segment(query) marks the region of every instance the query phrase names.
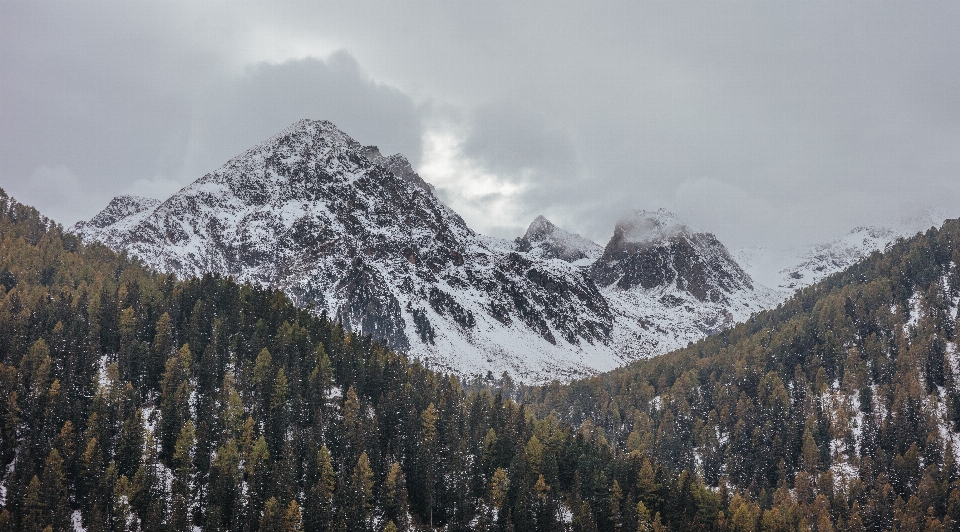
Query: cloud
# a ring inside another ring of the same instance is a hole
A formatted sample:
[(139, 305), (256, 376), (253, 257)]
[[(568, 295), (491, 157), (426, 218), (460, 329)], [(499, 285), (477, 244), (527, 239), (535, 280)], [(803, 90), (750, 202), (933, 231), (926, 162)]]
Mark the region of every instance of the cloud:
[(161, 192), (175, 183), (186, 184), (300, 118), (328, 118), (361, 142), (407, 155), (426, 178), (442, 180), (441, 192), (474, 228), (501, 236), (516, 236), (536, 214), (603, 243), (619, 214), (628, 209), (666, 207), (729, 240), (825, 240), (863, 223), (883, 221), (903, 203), (946, 207), (959, 214), (960, 120), (960, 4), (940, 3), (917, 6), (792, 3), (703, 4), (699, 2), (579, 4), (543, 4), (534, 2), (420, 3), (177, 4), (77, 3), (0, 3), (0, 185), (16, 191), (40, 167), (67, 167), (82, 182), (82, 217), (91, 216), (115, 194), (132, 189)]
[(450, 112), (433, 109), (426, 126), (424, 160), (421, 170), (423, 177), (438, 187), (441, 196), (477, 230), (483, 233), (506, 238), (513, 238), (522, 234), (533, 219), (542, 214), (562, 225), (579, 229), (582, 225), (585, 203), (573, 209), (567, 200), (573, 190), (584, 183), (584, 170), (578, 156), (577, 147), (564, 130), (549, 123), (543, 115), (507, 102), (483, 104), (465, 112)]
[(36, 207), (44, 206), (41, 213), (58, 221), (74, 219), (82, 209), (81, 205), (85, 196), (81, 179), (70, 169), (65, 166), (60, 165), (51, 167), (41, 166), (35, 169), (27, 180), (11, 182), (6, 192), (22, 203)]
[(142, 12), (123, 4), (90, 5), (0, 6), (0, 185), (12, 191), (29, 190), (36, 168), (68, 168), (81, 182), (82, 195), (32, 194), (37, 207), (66, 225), (93, 216), (117, 194), (132, 192), (163, 197), (222, 165), (229, 159), (302, 118), (330, 119), (363, 144), (378, 144), (384, 153), (404, 152), (416, 165), (420, 154), (420, 112), (409, 95), (371, 78), (348, 52), (276, 62), (250, 62), (235, 50), (244, 50), (238, 35), (254, 24), (241, 18), (231, 21), (208, 11), (187, 6), (179, 14), (145, 5)]
[(735, 185), (713, 178), (697, 178), (685, 180), (677, 187), (674, 197), (669, 203), (669, 207), (690, 225), (698, 230), (713, 232), (727, 245), (733, 247), (745, 247), (760, 241), (766, 241), (785, 235), (770, 234), (779, 230), (776, 226), (764, 222), (777, 216), (792, 216), (790, 212), (778, 212), (776, 207), (770, 201), (755, 193), (751, 193)]
[(361, 143), (378, 145), (384, 154), (403, 153), (416, 165), (422, 152), (420, 111), (411, 98), (394, 87), (373, 80), (363, 71), (355, 58), (345, 51), (338, 51), (325, 58), (312, 57), (276, 63), (259, 63), (250, 66), (238, 77), (224, 79), (200, 97), (195, 121), (192, 146), (195, 167), (206, 165), (208, 171), (302, 118), (329, 120)]
[(419, 169), (421, 176), (435, 188), (437, 193), (444, 202), (467, 220), (473, 229), (485, 234), (510, 238), (522, 233), (524, 229), (524, 210), (527, 206), (521, 199), (527, 185), (515, 175), (504, 176), (486, 169), (483, 164), (465, 155), (461, 138), (454, 131), (433, 129), (424, 134), (424, 149), (423, 162)]

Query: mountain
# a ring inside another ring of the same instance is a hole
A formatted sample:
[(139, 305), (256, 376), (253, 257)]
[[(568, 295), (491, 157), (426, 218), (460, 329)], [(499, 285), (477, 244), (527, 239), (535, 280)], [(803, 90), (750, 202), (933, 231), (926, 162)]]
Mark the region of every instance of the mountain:
[(600, 257), (587, 269), (615, 313), (615, 345), (634, 359), (667, 352), (729, 327), (748, 318), (752, 313), (775, 304), (776, 294), (762, 286), (754, 284), (713, 234), (693, 230), (668, 211), (661, 209), (655, 212), (636, 211), (618, 221), (613, 234)]
[(593, 242), (560, 229), (541, 216), (535, 220), (524, 236), (513, 242), (479, 235), (439, 200), (402, 155), (383, 156), (376, 147), (361, 145), (329, 122), (304, 120), (240, 155), (158, 204), (123, 196), (91, 220), (72, 229), (86, 241), (99, 241), (140, 258), (151, 267), (186, 277), (212, 272), (284, 290), (298, 305), (311, 306), (344, 324), (348, 330), (366, 332), (397, 350), (464, 374), (510, 373), (528, 381), (588, 374), (687, 344), (742, 319), (765, 304), (766, 293), (754, 287), (714, 236), (682, 228), (675, 234), (657, 234), (640, 243), (635, 236), (617, 233), (603, 251)]
[(835, 239), (803, 248), (770, 248), (759, 246), (735, 251), (734, 255), (740, 265), (746, 269), (752, 277), (780, 292), (780, 298), (785, 299), (801, 288), (811, 285), (860, 261), (875, 251), (882, 251), (900, 239), (909, 238), (932, 227), (939, 227), (947, 217), (946, 213), (933, 210), (925, 210), (905, 216), (888, 225), (858, 226), (846, 234)]
[(602, 248), (591, 240), (584, 238), (577, 234), (572, 234), (558, 227), (541, 215), (532, 222), (523, 236), (515, 240), (517, 251), (526, 253), (531, 257), (547, 259), (558, 259), (579, 265), (590, 265), (602, 254)]
[[(483, 389), (466, 390), (456, 376), (433, 371), (293, 304), (283, 293), (214, 275), (174, 280), (101, 245), (88, 245), (30, 207), (18, 203), (0, 190), (0, 431), (0, 531), (321, 531), (381, 532), (504, 530), (632, 530), (652, 524), (681, 530), (699, 523), (715, 528), (727, 501), (698, 480), (667, 469), (649, 458), (612, 453), (601, 433), (539, 418), (509, 397), (512, 387), (489, 379)], [(632, 480), (642, 467), (658, 480), (654, 492)], [(624, 488), (619, 494), (606, 489), (612, 470)], [(684, 504), (667, 503), (670, 493), (683, 493)], [(611, 515), (622, 494), (632, 503)], [(646, 504), (639, 513), (633, 500)]]
[[(960, 520), (960, 472), (957, 467), (960, 436), (960, 220), (947, 220), (943, 225), (894, 243), (801, 290), (775, 308), (755, 314), (749, 320), (682, 349), (565, 386), (525, 387), (518, 398), (541, 415), (554, 414), (564, 423), (601, 428), (614, 449), (654, 457), (674, 470), (697, 471), (707, 484), (745, 499), (727, 512), (732, 530), (813, 530), (878, 530), (956, 530)], [(855, 230), (856, 243), (878, 233)]]

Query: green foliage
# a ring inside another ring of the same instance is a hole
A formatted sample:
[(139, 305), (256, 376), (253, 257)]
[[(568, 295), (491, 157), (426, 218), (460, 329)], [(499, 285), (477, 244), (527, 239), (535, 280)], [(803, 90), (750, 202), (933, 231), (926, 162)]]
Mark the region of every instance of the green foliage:
[(467, 392), (456, 377), (430, 370), (289, 301), (281, 292), (213, 276), (182, 280), (152, 272), (130, 258), (97, 245), (85, 245), (57, 225), (0, 193), (0, 481), (7, 491), (0, 508), (0, 530), (67, 530), (76, 511), (88, 530), (337, 530), (692, 530), (948, 530), (960, 523), (960, 486), (951, 441), (941, 428), (960, 429), (960, 375), (956, 375), (956, 297), (960, 296), (960, 222), (898, 244), (743, 324), (679, 351), (566, 386), (518, 387), (505, 374), (497, 390), (475, 385)]
[[(730, 501), (721, 523), (738, 530), (810, 528), (814, 529), (936, 527), (954, 522), (948, 511), (948, 494), (959, 486), (951, 445), (960, 425), (960, 377), (958, 373), (956, 299), (960, 294), (960, 221), (955, 220), (893, 246), (816, 285), (804, 289), (777, 308), (756, 315), (749, 321), (683, 349), (579, 382), (525, 388), (517, 395), (540, 416), (551, 412), (568, 424), (588, 426), (608, 439), (615, 448), (650, 455), (673, 472), (696, 471), (716, 490), (732, 485), (739, 493)], [(685, 512), (693, 522), (703, 522), (713, 502), (698, 498), (695, 487), (690, 494), (697, 502), (699, 516)], [(603, 507), (589, 500), (592, 513), (599, 513)], [(665, 508), (663, 522), (676, 520)], [(684, 494), (671, 489), (674, 498)]]

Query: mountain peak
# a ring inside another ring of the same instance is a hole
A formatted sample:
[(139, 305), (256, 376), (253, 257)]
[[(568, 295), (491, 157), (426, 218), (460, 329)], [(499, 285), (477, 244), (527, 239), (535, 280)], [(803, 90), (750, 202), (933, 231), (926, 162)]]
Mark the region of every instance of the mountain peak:
[(120, 220), (131, 216), (154, 208), (162, 202), (157, 199), (133, 195), (120, 195), (113, 198), (105, 208), (87, 223), (93, 227), (102, 228), (112, 225)]
[(538, 215), (529, 226), (523, 237), (516, 239), (518, 250), (524, 252), (530, 252), (545, 258), (555, 258), (570, 262), (577, 262), (585, 259), (591, 262), (601, 255), (602, 248), (595, 243), (577, 234), (570, 233), (555, 225), (542, 215)]
[[(476, 234), (434, 194), (402, 154), (385, 156), (377, 146), (363, 146), (328, 121), (301, 120), (204, 176), (161, 203), (147, 198), (119, 197), (91, 222), (78, 224), (74, 231), (88, 241), (98, 241), (139, 258), (152, 268), (186, 277), (212, 272), (284, 290), (297, 304), (309, 305), (341, 322), (347, 330), (368, 334), (399, 351), (465, 374), (505, 371), (531, 379), (583, 375), (686, 344), (748, 315), (755, 307), (733, 307), (738, 294), (756, 301), (753, 291), (735, 278), (735, 264), (727, 268), (722, 247), (711, 235), (691, 234), (662, 246), (623, 242), (623, 235), (646, 240), (663, 237), (682, 226), (669, 211), (638, 212), (621, 224), (618, 254), (603, 260), (603, 248), (538, 216), (514, 244)], [(621, 290), (641, 283), (647, 289), (655, 282), (657, 290)], [(651, 265), (666, 267), (662, 272), (651, 271)]]
[(638, 286), (644, 289), (649, 289), (674, 285), (701, 301), (726, 302), (731, 293), (753, 289), (752, 281), (731, 256), (723, 244), (712, 234), (693, 231), (674, 214), (662, 208), (654, 212), (640, 210), (631, 212), (617, 223), (613, 236), (605, 248), (602, 256), (592, 267), (592, 275), (600, 286), (612, 286), (615, 282), (618, 288), (625, 290)]
[(640, 244), (666, 241), (679, 234), (693, 232), (675, 214), (661, 207), (656, 211), (636, 210), (621, 218), (616, 225), (615, 232), (619, 233), (624, 241)]
[(534, 237), (539, 234), (548, 234), (554, 232), (557, 228), (555, 225), (542, 215), (538, 215), (531, 223), (525, 233), (524, 237)]

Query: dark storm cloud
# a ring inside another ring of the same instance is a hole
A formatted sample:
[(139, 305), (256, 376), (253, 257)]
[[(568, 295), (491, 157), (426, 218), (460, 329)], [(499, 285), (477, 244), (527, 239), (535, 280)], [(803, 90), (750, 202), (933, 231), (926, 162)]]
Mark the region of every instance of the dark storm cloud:
[[(71, 186), (100, 203), (122, 190), (184, 184), (300, 117), (329, 118), (362, 142), (407, 155), (438, 178), (443, 193), (476, 229), (513, 237), (539, 212), (602, 243), (623, 209), (667, 207), (733, 245), (826, 239), (859, 224), (886, 221), (908, 208), (935, 206), (960, 214), (960, 6), (951, 3), (677, 2), (582, 3), (498, 2), (379, 3), (185, 4), (173, 10), (170, 4), (0, 4), (0, 179), (11, 191), (58, 187), (61, 193), (36, 200), (45, 210), (91, 214), (96, 208), (64, 204)], [(456, 137), (440, 164), (423, 138), (441, 138)], [(471, 213), (456, 202), (477, 201)]]

